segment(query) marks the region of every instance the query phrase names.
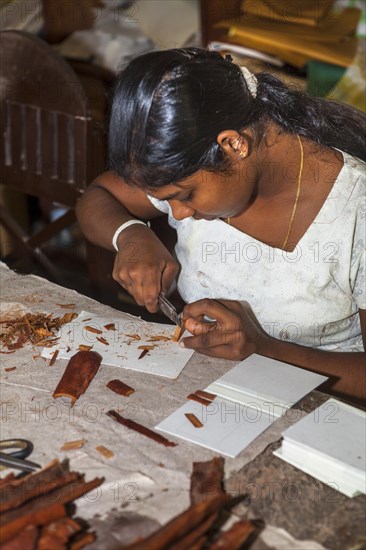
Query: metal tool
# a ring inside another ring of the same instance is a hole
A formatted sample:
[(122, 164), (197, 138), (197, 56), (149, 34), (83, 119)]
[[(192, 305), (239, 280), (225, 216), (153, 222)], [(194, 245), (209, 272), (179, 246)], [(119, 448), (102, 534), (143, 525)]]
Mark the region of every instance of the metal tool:
[[(33, 444), (29, 440), (21, 439), (0, 440), (0, 465), (4, 468), (10, 468), (17, 469), (28, 472), (32, 472), (41, 467), (40, 465), (25, 459), (33, 452)], [(5, 449), (20, 449), (8, 453), (2, 451)]]
[(164, 295), (160, 294), (158, 298), (158, 303), (161, 310), (166, 316), (178, 326), (181, 327), (182, 325), (182, 318), (181, 314), (178, 314), (176, 309), (173, 305)]

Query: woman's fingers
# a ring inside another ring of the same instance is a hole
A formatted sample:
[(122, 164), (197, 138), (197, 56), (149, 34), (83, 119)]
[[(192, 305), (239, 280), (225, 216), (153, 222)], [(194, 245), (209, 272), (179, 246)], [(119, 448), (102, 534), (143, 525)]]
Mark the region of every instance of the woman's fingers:
[[(199, 347), (213, 347), (223, 345), (234, 345), (242, 340), (243, 336), (240, 324), (236, 323), (230, 327), (217, 323), (209, 323), (205, 322), (198, 325), (200, 329), (193, 332), (193, 336), (184, 338), (185, 347), (195, 349)], [(192, 333), (188, 327), (190, 323), (185, 323), (184, 326)]]

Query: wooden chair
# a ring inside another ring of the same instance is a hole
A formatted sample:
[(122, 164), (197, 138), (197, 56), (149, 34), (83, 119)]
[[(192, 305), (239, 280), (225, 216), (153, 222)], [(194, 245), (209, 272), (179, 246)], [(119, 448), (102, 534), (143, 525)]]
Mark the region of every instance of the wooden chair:
[(49, 222), (35, 234), (29, 234), (13, 216), (8, 204), (0, 204), (0, 222), (17, 243), (12, 252), (18, 255), (31, 257), (41, 264), (51, 278), (57, 282), (62, 282), (62, 276), (54, 261), (49, 258), (42, 248), (52, 238), (75, 221), (74, 207), (78, 198), (93, 179), (104, 170), (105, 158), (105, 140), (102, 127), (91, 118), (86, 94), (74, 71), (49, 45), (32, 35), (17, 31), (1, 31), (0, 36), (0, 50), (1, 54), (0, 73), (1, 82), (0, 97), (0, 184), (24, 194), (62, 205), (66, 212), (53, 222)]

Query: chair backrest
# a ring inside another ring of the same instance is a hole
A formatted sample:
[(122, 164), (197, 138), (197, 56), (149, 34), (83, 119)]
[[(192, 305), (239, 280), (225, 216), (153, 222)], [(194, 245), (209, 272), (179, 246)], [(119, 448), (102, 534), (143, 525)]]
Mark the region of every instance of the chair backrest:
[(1, 68), (0, 110), (1, 128), (0, 183), (38, 197), (47, 198), (73, 207), (77, 198), (100, 168), (93, 170), (93, 164), (88, 156), (91, 120), (88, 114), (88, 102), (80, 82), (68, 65), (52, 48), (41, 40), (29, 34), (17, 31), (2, 31), (0, 36)]
[(76, 220), (73, 209), (78, 198), (95, 177), (104, 170), (105, 145), (102, 126), (95, 123), (89, 115), (88, 100), (81, 83), (72, 69), (52, 47), (36, 37), (27, 33), (16, 31), (1, 31), (0, 39), (0, 185), (40, 199), (61, 204), (69, 208), (64, 217), (49, 224), (35, 235), (28, 235), (15, 220), (6, 204), (0, 205), (0, 222), (18, 243), (18, 256), (25, 252), (33, 254), (42, 263), (53, 279), (61, 279), (40, 248), (44, 243)]

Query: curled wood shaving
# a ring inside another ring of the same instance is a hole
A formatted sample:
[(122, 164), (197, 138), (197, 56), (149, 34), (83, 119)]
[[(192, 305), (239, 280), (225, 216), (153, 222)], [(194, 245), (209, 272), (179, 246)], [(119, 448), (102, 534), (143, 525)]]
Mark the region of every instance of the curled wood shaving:
[(172, 338), (162, 335), (157, 335), (152, 337), (147, 340), (148, 342), (165, 341), (170, 341), (171, 339)]
[(67, 313), (62, 317), (53, 317), (52, 314), (36, 313), (34, 314), (28, 313), (18, 318), (0, 320), (1, 327), (0, 338), (0, 343), (9, 349), (13, 348), (17, 349), (27, 342), (37, 346), (42, 346), (49, 347), (55, 344), (56, 340), (55, 335), (63, 325), (72, 321), (77, 315), (77, 313)]
[[(78, 346), (78, 350), (81, 351), (90, 351), (93, 347), (94, 346), (83, 345), (85, 344), (81, 344)], [(72, 350), (71, 349), (67, 350), (68, 351)]]
[(86, 440), (84, 439), (80, 439), (82, 440), (76, 440), (63, 443), (65, 444), (59, 449), (65, 451), (78, 449), (83, 447), (85, 443)]
[(141, 340), (141, 337), (137, 334), (125, 334), (125, 336), (128, 336), (126, 337), (131, 338), (137, 340)]
[(104, 325), (104, 327), (106, 330), (110, 330), (114, 331), (116, 330), (115, 323), (109, 323), (111, 324)]
[(95, 334), (102, 334), (102, 332), (101, 330), (91, 326), (88, 325), (84, 327), (85, 330)]
[(114, 453), (104, 446), (102, 445), (98, 445), (96, 448), (96, 450), (106, 458), (110, 458), (114, 456)]
[(143, 357), (149, 353), (149, 351), (153, 350), (156, 346), (152, 345), (142, 345), (137, 347), (139, 348), (137, 349), (141, 349), (142, 351), (138, 358), (138, 359), (142, 359)]
[(100, 342), (103, 343), (103, 344), (108, 346), (109, 344), (109, 343), (105, 338), (101, 337), (97, 337), (96, 339)]

